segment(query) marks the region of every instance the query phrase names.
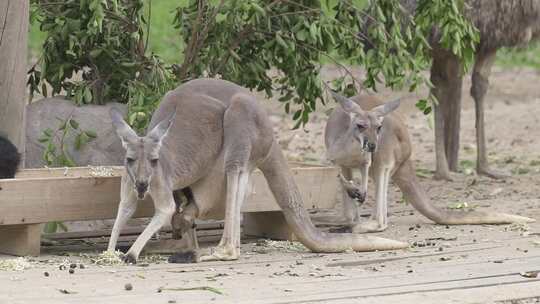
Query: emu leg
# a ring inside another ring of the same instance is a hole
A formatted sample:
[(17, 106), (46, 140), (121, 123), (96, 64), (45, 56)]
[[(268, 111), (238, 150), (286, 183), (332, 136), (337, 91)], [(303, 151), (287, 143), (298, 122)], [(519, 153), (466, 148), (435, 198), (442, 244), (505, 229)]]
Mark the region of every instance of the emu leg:
[(451, 180), (450, 172), (446, 155), (445, 140), (445, 131), (446, 127), (444, 111), (445, 105), (449, 102), (448, 97), (449, 83), (448, 85), (447, 65), (449, 56), (446, 51), (439, 49), (433, 50), (433, 61), (431, 69), (431, 81), (434, 86), (431, 90), (431, 94), (437, 99), (437, 103), (433, 105), (435, 126), (435, 144), (436, 164), (435, 179)]
[(489, 84), (489, 77), (493, 63), (496, 57), (496, 51), (492, 51), (488, 52), (479, 52), (477, 55), (475, 64), (472, 75), (472, 80), (471, 95), (475, 101), (476, 121), (477, 156), (477, 170), (478, 174), (488, 176), (492, 178), (502, 178), (506, 176), (499, 172), (494, 171), (489, 168), (487, 158), (487, 151), (484, 124), (484, 100)]
[(444, 138), (445, 152), (448, 163), (449, 171), (458, 172), (458, 158), (460, 143), (460, 125), (461, 103), (462, 79), (461, 73), (462, 69), (462, 65), (457, 57), (453, 55), (447, 57), (446, 66), (446, 78), (447, 82), (446, 87), (446, 97), (445, 102), (441, 104), (443, 113), (444, 125)]

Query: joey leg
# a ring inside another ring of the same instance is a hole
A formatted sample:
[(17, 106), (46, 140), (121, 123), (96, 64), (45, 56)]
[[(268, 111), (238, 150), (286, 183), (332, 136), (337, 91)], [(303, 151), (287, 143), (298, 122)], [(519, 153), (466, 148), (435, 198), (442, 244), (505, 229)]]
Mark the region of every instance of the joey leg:
[(169, 263), (194, 263), (199, 261), (199, 246), (196, 233), (195, 219), (198, 214), (198, 209), (194, 203), (193, 203), (186, 206), (181, 213), (175, 213), (172, 218), (171, 223), (173, 231), (173, 239), (186, 239), (186, 249), (176, 253), (169, 258)]

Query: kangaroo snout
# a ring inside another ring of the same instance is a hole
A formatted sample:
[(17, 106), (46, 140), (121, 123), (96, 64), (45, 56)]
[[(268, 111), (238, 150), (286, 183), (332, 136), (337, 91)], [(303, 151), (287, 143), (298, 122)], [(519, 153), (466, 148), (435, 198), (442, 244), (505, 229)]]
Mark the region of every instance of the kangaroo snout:
[(137, 181), (135, 186), (138, 193), (138, 197), (141, 199), (144, 198), (145, 195), (148, 189), (148, 182), (146, 181)]
[(374, 152), (376, 148), (376, 144), (374, 143), (369, 143), (368, 142), (367, 147), (368, 152)]

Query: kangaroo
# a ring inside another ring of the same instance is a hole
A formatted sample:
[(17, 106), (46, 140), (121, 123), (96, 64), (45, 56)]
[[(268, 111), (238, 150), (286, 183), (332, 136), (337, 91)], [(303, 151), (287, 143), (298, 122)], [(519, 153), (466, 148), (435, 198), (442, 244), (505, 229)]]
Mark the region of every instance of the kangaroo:
[(472, 211), (449, 211), (441, 209), (431, 204), (428, 197), (417, 180), (411, 156), (411, 141), (405, 124), (397, 114), (392, 112), (400, 106), (400, 100), (383, 103), (375, 96), (365, 95), (356, 96), (349, 99), (339, 94), (332, 92), (333, 97), (340, 105), (333, 110), (329, 117), (325, 130), (325, 142), (328, 158), (341, 168), (342, 173), (345, 178), (350, 180), (352, 176), (352, 169), (360, 169), (362, 181), (360, 192), (366, 194), (369, 175), (374, 179), (376, 192), (376, 204), (370, 220), (359, 224), (358, 208), (348, 193), (343, 194), (343, 208), (345, 221), (351, 224), (354, 232), (376, 232), (385, 230), (388, 224), (387, 199), (388, 186), (391, 178), (399, 187), (407, 201), (426, 217), (438, 224), (503, 224), (517, 222), (533, 222), (535, 219), (509, 214)]
[[(278, 143), (274, 137), (271, 123), (267, 115), (256, 99), (247, 89), (227, 81), (215, 79), (196, 79), (183, 84), (174, 90), (167, 93), (152, 117), (146, 136), (138, 136), (128, 125), (118, 111), (111, 110), (112, 123), (126, 151), (125, 166), (126, 174), (122, 175), (119, 207), (108, 246), (109, 251), (115, 250), (120, 230), (134, 213), (138, 200), (150, 195), (154, 202), (155, 213), (150, 222), (124, 256), (126, 262), (135, 263), (142, 249), (153, 234), (171, 219), (176, 209), (173, 191), (189, 187), (193, 194), (193, 200), (183, 208), (181, 215), (189, 222), (193, 219), (224, 219), (224, 230), (220, 243), (206, 254), (193, 254), (194, 262), (214, 260), (234, 260), (240, 257), (240, 210), (245, 199), (251, 174), (258, 167), (263, 173), (273, 194), (293, 232), (306, 247), (315, 252), (340, 252), (352, 249), (358, 251), (391, 250), (409, 247), (407, 243), (376, 237), (354, 234), (335, 234), (322, 232), (316, 229), (303, 205), (302, 198)], [(190, 231), (192, 226), (184, 225)]]

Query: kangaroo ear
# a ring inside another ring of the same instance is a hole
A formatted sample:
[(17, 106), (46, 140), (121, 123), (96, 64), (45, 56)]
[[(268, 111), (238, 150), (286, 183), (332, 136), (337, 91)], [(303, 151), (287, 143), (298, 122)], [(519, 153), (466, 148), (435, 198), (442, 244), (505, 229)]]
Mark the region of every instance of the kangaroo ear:
[(371, 110), (371, 112), (380, 117), (386, 116), (387, 115), (392, 112), (398, 108), (401, 102), (401, 99), (397, 99), (392, 101), (391, 101), (384, 104), (376, 107)]
[(135, 141), (138, 137), (135, 131), (124, 121), (122, 113), (116, 108), (111, 108), (109, 113), (110, 113), (111, 118), (113, 126), (117, 134), (120, 138), (125, 149), (126, 142)]
[(172, 113), (160, 122), (148, 133), (147, 137), (157, 142), (161, 142), (164, 139), (173, 123), (176, 114), (176, 110), (175, 109)]
[(351, 113), (362, 113), (364, 112), (359, 105), (354, 102), (348, 98), (338, 93), (331, 91), (330, 91), (333, 97), (341, 106), (344, 111)]

